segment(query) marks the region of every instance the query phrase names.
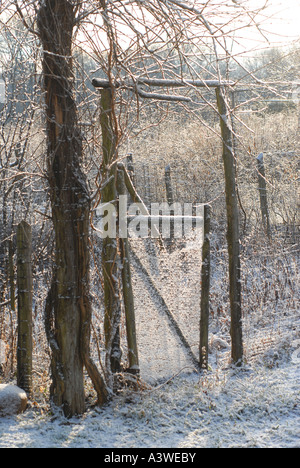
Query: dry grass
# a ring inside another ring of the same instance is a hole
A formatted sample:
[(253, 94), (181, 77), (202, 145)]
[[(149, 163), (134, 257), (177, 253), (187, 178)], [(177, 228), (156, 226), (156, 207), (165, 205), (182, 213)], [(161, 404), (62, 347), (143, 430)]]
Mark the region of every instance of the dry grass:
[[(216, 217), (221, 222), (224, 215), (224, 183), (221, 140), (220, 141), (218, 124), (214, 123), (211, 130), (198, 121), (178, 115), (171, 117), (158, 126), (148, 128), (135, 139), (131, 139), (125, 149), (133, 154), (136, 172), (137, 188), (146, 200), (159, 201), (166, 199), (164, 176), (164, 169), (167, 164), (171, 165), (173, 182), (174, 200), (181, 202), (212, 202)], [(298, 189), (300, 142), (298, 124), (298, 115), (294, 112), (260, 115), (254, 114), (242, 116), (245, 125), (236, 124), (237, 178), (242, 207), (246, 213), (248, 226), (260, 224), (259, 195), (258, 197), (256, 158), (263, 151), (265, 164), (271, 221), (275, 224), (286, 223), (299, 223), (297, 216), (299, 206), (297, 197)], [(241, 212), (242, 220), (245, 215)]]

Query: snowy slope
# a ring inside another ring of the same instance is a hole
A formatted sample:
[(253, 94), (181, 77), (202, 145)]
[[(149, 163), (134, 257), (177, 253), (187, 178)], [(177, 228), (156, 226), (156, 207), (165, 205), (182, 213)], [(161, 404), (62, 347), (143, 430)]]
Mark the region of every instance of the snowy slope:
[(201, 377), (196, 374), (178, 377), (160, 388), (137, 395), (125, 394), (117, 398), (107, 408), (90, 410), (83, 418), (68, 421), (61, 417), (56, 418), (29, 411), (22, 416), (0, 420), (0, 447), (30, 447), (34, 448), (53, 447), (72, 448), (70, 447), (135, 448), (150, 447), (154, 448), (207, 447), (300, 447), (300, 399), (299, 395), (300, 373), (300, 364), (291, 362), (287, 365), (274, 369), (223, 370)]
[[(103, 409), (90, 408), (83, 418), (67, 420), (59, 414), (49, 414), (43, 405), (31, 408), (24, 415), (0, 419), (0, 447), (66, 447), (140, 448), (255, 447), (300, 447), (300, 357), (300, 325), (299, 292), (297, 284), (298, 262), (294, 256), (269, 258), (261, 255), (251, 259), (251, 264), (243, 281), (244, 301), (244, 334), (246, 365), (241, 369), (230, 368), (229, 329), (230, 324), (224, 279), (226, 264), (220, 256), (212, 258), (211, 317), (210, 339), (211, 345), (209, 359), (210, 371), (202, 376), (194, 370), (191, 361), (167, 318), (134, 263), (133, 279), (136, 296), (136, 308), (142, 379), (146, 382), (144, 390), (137, 394), (126, 390)], [(168, 307), (180, 325), (195, 354), (198, 348), (200, 263), (197, 241), (174, 252), (157, 255), (146, 246), (138, 246), (138, 254), (156, 287), (164, 297)], [(288, 270), (287, 280), (281, 275)]]

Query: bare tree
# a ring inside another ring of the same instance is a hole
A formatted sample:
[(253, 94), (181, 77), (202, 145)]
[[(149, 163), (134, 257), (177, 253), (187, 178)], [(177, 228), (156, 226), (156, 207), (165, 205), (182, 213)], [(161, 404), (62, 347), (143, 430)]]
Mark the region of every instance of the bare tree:
[(76, 25), (76, 16), (81, 7), (75, 2), (49, 1), (43, 2), (9, 2), (29, 32), (40, 39), (42, 47), (43, 83), (45, 100), (47, 144), (46, 167), (52, 210), (52, 218), (55, 234), (55, 264), (52, 283), (46, 302), (45, 311), (45, 322), (47, 335), (52, 352), (51, 370), (52, 374), (51, 397), (55, 404), (62, 407), (67, 416), (83, 413), (85, 405), (83, 368), (86, 367), (97, 392), (100, 405), (108, 398), (104, 381), (90, 357), (89, 347), (90, 335), (91, 309), (89, 293), (89, 222), (90, 208), (89, 195), (84, 175), (81, 169), (82, 155), (82, 139), (78, 123), (78, 115), (74, 92), (74, 78), (72, 64), (73, 31)]
[(52, 351), (52, 382), (51, 393), (54, 401), (58, 406), (62, 406), (66, 415), (81, 414), (84, 410), (84, 390), (83, 367), (86, 367), (97, 391), (99, 404), (103, 403), (107, 397), (104, 381), (90, 357), (89, 348), (91, 309), (89, 294), (89, 219), (90, 211), (89, 194), (81, 167), (82, 153), (82, 140), (78, 124), (78, 114), (74, 97), (74, 82), (72, 66), (72, 47), (73, 31), (79, 7), (76, 2), (49, 0), (40, 4), (37, 21), (43, 48), (43, 67), (47, 122), (48, 146), (47, 151), (47, 162), (52, 208), (52, 218), (55, 231), (56, 247), (55, 269), (52, 285), (47, 299), (46, 314), (47, 332)]

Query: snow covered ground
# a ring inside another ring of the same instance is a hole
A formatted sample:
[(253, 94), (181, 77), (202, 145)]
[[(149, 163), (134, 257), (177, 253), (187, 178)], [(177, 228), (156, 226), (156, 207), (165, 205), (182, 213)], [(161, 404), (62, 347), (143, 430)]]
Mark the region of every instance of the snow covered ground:
[[(285, 447), (300, 447), (300, 326), (299, 293), (297, 284), (298, 260), (292, 255), (270, 258), (259, 256), (252, 263), (243, 281), (244, 297), (248, 299), (244, 306), (244, 336), (246, 364), (241, 370), (229, 366), (230, 357), (228, 309), (224, 287), (224, 273), (227, 263), (213, 257), (212, 262), (211, 316), (209, 371), (201, 375), (194, 369), (191, 361), (155, 296), (149, 285), (134, 262), (133, 281), (136, 294), (137, 325), (140, 351), (141, 375), (146, 387), (138, 393), (126, 390), (104, 408), (90, 408), (83, 417), (67, 420), (60, 414), (50, 414), (43, 405), (32, 406), (24, 415), (0, 419), (0, 448), (26, 447), (35, 448), (81, 448), (144, 448)], [(166, 304), (180, 326), (195, 355), (198, 349), (199, 293), (200, 264), (199, 245), (188, 244), (176, 251), (158, 255), (146, 246), (139, 245), (138, 253), (156, 288), (164, 296)]]
[(65, 420), (61, 417), (54, 417), (31, 410), (20, 416), (0, 420), (0, 447), (23, 448), (146, 448), (159, 448), (264, 447), (271, 448), (284, 447), (289, 448), (300, 447), (300, 398), (299, 394), (300, 374), (300, 364), (292, 362), (281, 367), (272, 369), (250, 367), (244, 370), (235, 370), (229, 369), (211, 373), (201, 377), (196, 374), (178, 376), (169, 383), (158, 388), (135, 395), (128, 392), (117, 398), (104, 409), (92, 409), (80, 419)]

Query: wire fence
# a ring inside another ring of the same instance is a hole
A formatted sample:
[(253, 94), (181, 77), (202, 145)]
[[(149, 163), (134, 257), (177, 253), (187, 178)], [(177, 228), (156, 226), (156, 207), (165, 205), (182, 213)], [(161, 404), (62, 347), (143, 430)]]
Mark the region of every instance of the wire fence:
[[(178, 239), (171, 245), (166, 244), (163, 249), (153, 240), (130, 240), (132, 252), (131, 260), (141, 374), (144, 379), (151, 382), (173, 375), (182, 370), (194, 369), (199, 355), (201, 283), (201, 240), (196, 232), (192, 239)], [(252, 359), (261, 354), (259, 350), (265, 345), (273, 348), (278, 345), (280, 352), (284, 353), (284, 342), (280, 339), (290, 334), (297, 340), (295, 320), (299, 320), (299, 292), (296, 287), (299, 276), (299, 225), (296, 221), (272, 225), (272, 235), (276, 245), (269, 246), (263, 234), (259, 236), (250, 229), (242, 236), (243, 249), (242, 253), (243, 271), (244, 323), (246, 356)], [(189, 165), (185, 162), (175, 164), (164, 158), (154, 158), (154, 162), (133, 156), (126, 162), (138, 192), (148, 207), (154, 202), (160, 203), (170, 201), (168, 183), (170, 183), (173, 201), (181, 203), (202, 204), (211, 201), (210, 183), (196, 170), (191, 173)], [(212, 233), (212, 280), (210, 300), (210, 364), (230, 357), (230, 318), (227, 281), (226, 224), (221, 181), (216, 176), (216, 183), (211, 190), (220, 192), (217, 202), (213, 202)], [(50, 272), (53, 234), (47, 217), (42, 217), (48, 221), (45, 227), (34, 226), (34, 261), (33, 326), (34, 343), (33, 356), (34, 363), (35, 385), (46, 390), (49, 379), (49, 352), (44, 331), (44, 303), (50, 283)], [(0, 338), (0, 372), (5, 377), (15, 373), (15, 358), (17, 342), (17, 326), (16, 311), (11, 309), (11, 303), (5, 295), (1, 303)], [(101, 288), (101, 249), (95, 251), (98, 260), (91, 265), (93, 308), (94, 312), (93, 331), (93, 352), (99, 359), (99, 365), (103, 365), (103, 292)], [(256, 321), (265, 321), (269, 339), (265, 342), (263, 336), (255, 336), (255, 325)], [(252, 186), (254, 203), (259, 207), (258, 179), (254, 179)], [(122, 344), (126, 358), (126, 343), (124, 331)], [(275, 360), (276, 356), (266, 352), (268, 359)]]

